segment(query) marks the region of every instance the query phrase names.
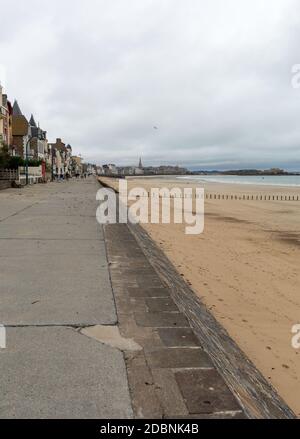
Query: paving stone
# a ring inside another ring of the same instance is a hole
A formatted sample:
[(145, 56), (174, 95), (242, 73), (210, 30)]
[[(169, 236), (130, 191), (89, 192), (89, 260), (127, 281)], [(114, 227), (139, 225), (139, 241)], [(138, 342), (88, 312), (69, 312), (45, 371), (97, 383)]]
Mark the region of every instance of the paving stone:
[(176, 311), (174, 312), (179, 312), (178, 308), (175, 304), (172, 298), (149, 298), (147, 299), (146, 300), (146, 304), (149, 310), (149, 312), (171, 312)]
[(165, 288), (164, 284), (160, 281), (160, 279), (150, 276), (152, 277), (144, 276), (143, 274), (139, 274), (138, 272), (138, 275), (136, 277), (137, 286), (141, 288), (154, 288), (156, 289), (161, 288)]
[(146, 270), (152, 269), (147, 263), (142, 260), (136, 260), (135, 259), (134, 264), (130, 261), (127, 259), (121, 258), (117, 256), (118, 257), (110, 258), (115, 261), (115, 265), (117, 265), (122, 268), (123, 271), (127, 274), (131, 275), (136, 273), (136, 269), (138, 268), (143, 274)]
[(123, 274), (126, 276), (138, 276), (140, 277), (145, 276), (149, 276), (152, 272), (153, 269), (146, 267), (142, 265), (138, 265), (133, 269), (129, 269), (124, 267)]
[(239, 411), (240, 407), (224, 381), (215, 369), (209, 370), (186, 370), (175, 373), (176, 380), (181, 391), (190, 414), (208, 414), (216, 412), (229, 411)]
[(174, 375), (173, 371), (170, 369), (152, 369), (152, 375), (154, 380), (156, 393), (158, 396), (162, 406), (164, 415), (164, 418), (170, 416), (179, 416), (183, 417), (188, 415), (187, 409), (176, 381)]
[(135, 241), (135, 238), (129, 232), (128, 234), (128, 229), (126, 225), (124, 224), (113, 224), (115, 225), (110, 224), (105, 226), (106, 239), (109, 240), (111, 239), (114, 240), (117, 238), (120, 240), (129, 241)]
[(156, 298), (165, 297), (170, 297), (169, 290), (165, 288), (148, 288), (144, 286), (145, 287), (130, 287), (129, 286), (128, 291), (131, 297), (142, 297), (147, 298), (147, 297), (151, 298), (158, 297)]
[(146, 352), (147, 358), (151, 367), (156, 368), (170, 368), (174, 369), (179, 368), (209, 368), (214, 367), (210, 359), (206, 353), (200, 348), (163, 348), (161, 349), (154, 349)]
[(189, 327), (189, 323), (182, 313), (134, 313), (136, 323), (140, 326), (149, 327), (155, 327), (159, 328), (170, 327)]
[[(126, 252), (126, 260), (132, 264), (140, 263), (141, 261), (144, 265), (145, 261), (143, 255), (142, 255), (135, 251), (137, 250), (132, 250), (132, 253), (128, 252)], [(146, 273), (146, 275), (151, 276), (156, 276), (154, 275), (153, 270), (148, 273)], [(133, 253), (134, 251), (134, 255)], [(138, 268), (138, 265), (137, 266)]]
[(165, 346), (170, 347), (191, 347), (200, 346), (200, 343), (190, 328), (164, 328), (158, 330), (159, 335), (161, 339)]
[(145, 298), (132, 298), (131, 296), (130, 300), (131, 308), (132, 308), (132, 312), (140, 313), (144, 313), (148, 312), (148, 309), (146, 305), (146, 301)]
[(159, 277), (154, 273), (151, 275), (146, 275), (148, 276), (143, 275), (139, 275), (138, 272), (136, 278), (138, 284), (140, 287), (144, 287), (146, 285), (157, 288), (158, 287), (163, 287), (163, 285)]
[(144, 354), (140, 352), (132, 354), (127, 352), (125, 355), (125, 359), (127, 367), (127, 372), (130, 385), (130, 391), (135, 418), (140, 419), (146, 418), (149, 419), (162, 419), (162, 412), (161, 405), (157, 397), (153, 380), (153, 378), (145, 360)]

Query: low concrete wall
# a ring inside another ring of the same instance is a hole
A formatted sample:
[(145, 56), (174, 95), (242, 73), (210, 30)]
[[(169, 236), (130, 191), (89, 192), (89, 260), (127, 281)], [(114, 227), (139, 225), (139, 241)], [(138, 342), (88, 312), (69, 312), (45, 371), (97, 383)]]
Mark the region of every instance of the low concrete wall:
[[(42, 177), (42, 166), (37, 166), (33, 167), (29, 166), (28, 169), (28, 173), (30, 176), (37, 177)], [(22, 176), (26, 174), (26, 169), (23, 165), (22, 167), (19, 167), (19, 175), (23, 175)]]
[[(43, 183), (42, 166), (30, 167), (29, 165), (28, 170), (28, 181), (30, 185), (32, 184)], [(26, 184), (26, 169), (23, 165), (22, 167), (19, 167), (19, 182), (22, 186)]]
[(11, 184), (12, 182), (8, 180), (0, 180), (0, 190), (2, 190), (6, 189), (11, 188)]
[[(31, 185), (41, 183), (43, 183), (43, 177), (38, 177), (30, 175), (28, 177), (28, 183)], [(19, 183), (23, 186), (27, 185), (26, 184), (26, 177), (25, 175), (21, 175), (19, 178)]]

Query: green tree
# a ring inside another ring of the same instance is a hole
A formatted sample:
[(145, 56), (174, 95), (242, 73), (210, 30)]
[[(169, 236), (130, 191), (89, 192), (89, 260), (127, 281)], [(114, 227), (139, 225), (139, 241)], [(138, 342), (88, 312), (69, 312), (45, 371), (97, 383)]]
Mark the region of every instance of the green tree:
[(9, 163), (10, 155), (9, 156), (8, 146), (2, 142), (0, 144), (0, 168), (7, 168)]
[[(22, 158), (18, 156), (12, 156), (9, 154), (9, 150), (8, 146), (2, 143), (1, 145), (0, 143), (0, 168), (3, 169), (16, 169), (21, 166), (25, 166), (25, 160)], [(28, 166), (34, 167), (42, 165), (41, 164), (41, 160), (37, 160), (31, 159), (28, 162)]]

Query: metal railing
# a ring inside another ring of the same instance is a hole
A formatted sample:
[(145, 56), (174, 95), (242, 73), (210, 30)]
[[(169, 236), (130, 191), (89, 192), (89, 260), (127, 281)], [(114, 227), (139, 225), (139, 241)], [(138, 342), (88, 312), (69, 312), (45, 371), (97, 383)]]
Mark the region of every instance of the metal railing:
[(19, 178), (18, 170), (12, 169), (0, 169), (0, 180), (4, 180), (13, 181), (20, 179)]

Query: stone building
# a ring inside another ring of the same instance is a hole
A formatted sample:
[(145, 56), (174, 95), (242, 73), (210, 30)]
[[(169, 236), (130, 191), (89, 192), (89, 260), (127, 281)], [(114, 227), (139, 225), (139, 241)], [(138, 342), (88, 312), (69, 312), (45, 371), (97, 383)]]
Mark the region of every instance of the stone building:
[[(15, 101), (13, 106), (12, 115), (12, 137), (11, 148), (13, 152), (13, 155), (17, 155), (21, 157), (26, 157), (26, 145), (30, 137), (30, 126), (26, 118), (22, 113), (17, 101)], [(29, 150), (29, 156), (32, 157), (33, 153)]]
[(61, 176), (59, 175), (65, 176), (66, 173), (72, 174), (72, 147), (64, 143), (61, 138), (57, 138), (55, 143), (48, 143), (49, 158), (52, 166), (53, 165), (54, 175)]
[(47, 142), (47, 132), (43, 130), (37, 125), (33, 116), (32, 114), (29, 122), (30, 128), (30, 137), (32, 138), (30, 142), (30, 149), (33, 155), (34, 160), (35, 159), (46, 160), (48, 143)]
[(10, 146), (12, 139), (12, 134), (11, 130), (12, 130), (11, 124), (12, 112), (12, 107), (8, 99), (6, 94), (3, 93), (3, 89), (1, 85), (0, 84), (0, 147), (2, 146), (1, 145), (5, 145)]
[(72, 174), (74, 175), (79, 174), (81, 175), (83, 171), (83, 167), (82, 158), (81, 156), (72, 156), (71, 158), (72, 170)]

